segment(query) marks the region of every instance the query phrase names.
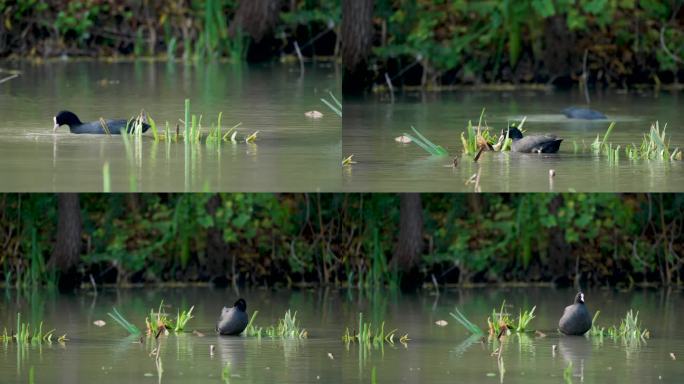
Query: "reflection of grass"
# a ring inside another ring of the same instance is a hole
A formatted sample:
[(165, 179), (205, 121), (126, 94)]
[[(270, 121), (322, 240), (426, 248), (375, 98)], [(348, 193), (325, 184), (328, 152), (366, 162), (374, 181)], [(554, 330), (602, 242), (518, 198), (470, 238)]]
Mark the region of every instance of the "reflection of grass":
[(571, 361), (570, 361), (565, 369), (564, 368), (563, 374), (563, 378), (565, 383), (567, 384), (571, 384), (573, 383), (572, 379), (573, 375), (573, 365)]
[[(351, 330), (347, 327), (342, 338), (345, 343), (353, 343), (357, 342), (366, 345), (381, 345), (384, 343), (394, 344), (394, 340), (397, 334), (397, 328), (390, 331), (385, 331), (385, 324), (383, 321), (379, 327), (373, 327), (372, 322), (364, 322), (363, 317), (363, 313), (359, 313), (359, 317), (358, 330)], [(404, 335), (399, 337), (399, 341), (403, 344), (410, 340), (407, 333)]]

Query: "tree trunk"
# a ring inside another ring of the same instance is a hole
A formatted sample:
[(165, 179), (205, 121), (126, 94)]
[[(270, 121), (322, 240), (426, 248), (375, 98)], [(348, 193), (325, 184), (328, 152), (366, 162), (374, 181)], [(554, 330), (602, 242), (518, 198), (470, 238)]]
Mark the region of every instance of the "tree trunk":
[(60, 291), (70, 291), (76, 288), (80, 285), (80, 277), (77, 271), (81, 248), (81, 230), (82, 230), (79, 198), (78, 194), (64, 193), (58, 195), (58, 225), (56, 242), (50, 262), (52, 266), (60, 272), (59, 285)]
[(252, 62), (268, 60), (272, 58), (276, 51), (278, 42), (270, 33), (276, 25), (279, 15), (281, 4), (281, 0), (239, 0), (238, 7), (236, 13), (229, 29), (230, 36), (235, 37), (240, 30), (248, 35), (251, 39), (247, 53), (247, 60)]
[(395, 250), (393, 259), (401, 274), (401, 289), (405, 291), (411, 291), (417, 289), (422, 283), (418, 269), (419, 260), (423, 250), (423, 216), (421, 198), (420, 194), (412, 193), (404, 193), (400, 195), (400, 222), (399, 237)]
[[(570, 261), (571, 251), (571, 247), (565, 240), (565, 233), (563, 229), (557, 226), (550, 229), (549, 234), (550, 234), (548, 255), (549, 255), (548, 265), (552, 277), (556, 286), (566, 287), (572, 285), (573, 281), (570, 277), (571, 273), (575, 272), (575, 266), (572, 259)], [(558, 195), (551, 200), (549, 207), (549, 215), (556, 216), (560, 208), (563, 204), (564, 200), (562, 195)]]
[(370, 83), (370, 77), (367, 61), (372, 49), (373, 29), (372, 17), (373, 13), (373, 0), (342, 0), (342, 11), (343, 17), (341, 35), (342, 46), (341, 53), (344, 66), (343, 87), (343, 94), (358, 94), (369, 88)]
[[(206, 273), (210, 280), (218, 287), (224, 287), (228, 286), (228, 258), (229, 248), (223, 239), (223, 231), (217, 227), (215, 222), (215, 225), (207, 229), (207, 248)], [(215, 194), (208, 201), (206, 207), (208, 214), (215, 218), (216, 212), (221, 205), (222, 201), (220, 194)]]

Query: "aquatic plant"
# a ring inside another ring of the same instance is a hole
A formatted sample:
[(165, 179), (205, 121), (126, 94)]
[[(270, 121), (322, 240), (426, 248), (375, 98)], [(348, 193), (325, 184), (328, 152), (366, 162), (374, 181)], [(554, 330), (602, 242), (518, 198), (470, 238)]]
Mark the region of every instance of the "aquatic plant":
[[(384, 343), (394, 344), (395, 337), (397, 337), (397, 329), (393, 329), (389, 331), (385, 331), (385, 321), (382, 322), (379, 327), (374, 327), (372, 322), (364, 322), (363, 317), (363, 313), (359, 313), (358, 330), (351, 330), (347, 327), (342, 338), (343, 341), (348, 344), (357, 342), (364, 345), (381, 345)], [(406, 344), (410, 340), (407, 333), (402, 336), (399, 336), (398, 339), (402, 344)]]
[(329, 90), (329, 94), (332, 100), (332, 102), (327, 100), (323, 98), (320, 99), (323, 103), (340, 117), (342, 117), (342, 108), (343, 108), (341, 103)]
[(592, 327), (589, 332), (589, 336), (602, 338), (605, 336), (611, 337), (612, 339), (641, 340), (650, 338), (650, 331), (642, 326), (638, 318), (639, 313), (630, 309), (622, 320), (619, 325), (612, 325), (607, 328), (603, 327), (600, 327), (596, 324), (600, 311), (597, 311), (592, 322)]
[(353, 164), (356, 164), (357, 162), (353, 160), (353, 158), (354, 154), (352, 154), (342, 160), (342, 166), (349, 166)]
[(628, 158), (634, 160), (652, 160), (656, 159), (665, 160), (682, 160), (682, 151), (677, 147), (673, 149), (670, 148), (670, 142), (666, 135), (667, 124), (664, 125), (661, 132), (658, 120), (650, 128), (649, 132), (644, 135), (640, 145), (630, 144), (625, 147), (625, 152)]
[[(14, 341), (19, 344), (33, 344), (45, 342), (50, 343), (55, 339), (55, 329), (47, 331), (43, 331), (43, 321), (40, 322), (37, 328), (32, 328), (30, 323), (26, 322), (27, 323), (22, 322), (21, 317), (21, 313), (17, 313), (16, 321), (15, 325), (16, 329), (15, 333), (9, 332), (5, 327), (0, 335), (0, 341), (7, 343)], [(61, 343), (68, 340), (65, 334), (56, 338), (56, 340)]]
[(183, 332), (189, 320), (193, 318), (192, 313), (194, 306), (191, 306), (189, 310), (184, 310), (182, 311), (181, 312), (179, 308), (177, 315), (174, 328), (174, 332)]
[(478, 326), (468, 320), (464, 314), (459, 311), (457, 307), (455, 308), (456, 314), (449, 313), (452, 317), (456, 319), (461, 325), (473, 335), (482, 335), (485, 333)]
[(112, 308), (114, 313), (107, 313), (114, 321), (126, 330), (132, 335), (137, 336), (141, 335), (141, 331), (133, 324), (128, 321), (116, 308)]
[(608, 148), (608, 139), (610, 135), (616, 124), (615, 122), (611, 122), (602, 139), (600, 139), (600, 135), (598, 133), (595, 141), (590, 145), (593, 151), (598, 154), (604, 151)]
[(264, 327), (257, 326), (253, 323), (259, 311), (254, 311), (246, 328), (243, 333), (247, 336), (260, 338), (264, 336), (272, 338), (295, 339), (301, 339), (309, 337), (306, 329), (302, 328), (296, 318), (296, 312), (292, 313), (289, 309), (285, 313), (284, 317), (278, 320), (277, 324)]
[(427, 152), (434, 156), (447, 156), (448, 152), (442, 147), (433, 143), (423, 136), (415, 127), (411, 126), (411, 128), (416, 136), (405, 133), (402, 134), (409, 138), (414, 143)]
[(513, 329), (519, 333), (526, 332), (530, 330), (528, 327), (531, 320), (535, 318), (534, 313), (536, 306), (533, 306), (531, 310), (520, 310), (519, 315), (517, 319), (513, 324), (514, 325)]

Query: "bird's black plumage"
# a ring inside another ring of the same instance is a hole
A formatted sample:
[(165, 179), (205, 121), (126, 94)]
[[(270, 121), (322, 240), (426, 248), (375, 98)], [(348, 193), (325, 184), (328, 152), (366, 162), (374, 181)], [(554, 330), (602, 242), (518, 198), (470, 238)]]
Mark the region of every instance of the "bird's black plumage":
[(582, 335), (591, 329), (592, 323), (592, 317), (584, 302), (584, 293), (580, 292), (575, 297), (574, 304), (566, 307), (562, 316), (559, 321), (559, 329), (563, 334), (570, 335)]
[(606, 115), (598, 111), (587, 108), (572, 107), (568, 107), (561, 111), (565, 116), (571, 119), (596, 120), (607, 119)]
[(534, 153), (554, 153), (558, 151), (563, 140), (554, 135), (537, 135), (523, 136), (522, 132), (517, 127), (508, 127), (508, 137), (512, 139), (511, 149), (513, 152)]
[[(68, 111), (60, 111), (54, 118), (54, 124), (53, 131), (56, 131), (60, 126), (65, 125), (69, 126), (70, 132), (77, 134), (104, 134), (106, 133), (105, 129), (100, 121), (96, 121), (83, 123), (75, 113)], [(105, 120), (105, 122), (110, 134), (119, 134), (128, 127), (128, 133), (132, 132), (134, 128), (133, 120), (130, 122), (124, 119), (120, 119), (116, 120)], [(150, 126), (144, 122), (142, 124), (142, 131), (145, 132)]]
[(222, 335), (238, 335), (244, 331), (248, 324), (249, 320), (246, 311), (246, 303), (244, 299), (240, 298), (234, 304), (233, 308), (224, 307), (217, 323), (216, 330)]

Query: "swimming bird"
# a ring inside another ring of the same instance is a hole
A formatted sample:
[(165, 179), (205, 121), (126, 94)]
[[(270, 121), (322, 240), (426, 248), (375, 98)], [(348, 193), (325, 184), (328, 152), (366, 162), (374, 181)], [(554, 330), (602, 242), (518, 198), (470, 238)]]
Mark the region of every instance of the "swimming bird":
[[(103, 134), (107, 133), (103, 124), (99, 121), (87, 122), (85, 123), (81, 122), (77, 115), (69, 111), (60, 111), (53, 119), (54, 124), (53, 131), (54, 133), (60, 126), (65, 125), (69, 126), (70, 132), (76, 134)], [(117, 120), (104, 120), (107, 128), (110, 134), (118, 134), (128, 126), (128, 134), (133, 132), (135, 120), (130, 121), (123, 119), (119, 119)], [(142, 131), (144, 132), (151, 126), (146, 123), (146, 116), (142, 113)]]
[(234, 304), (233, 308), (224, 307), (217, 323), (216, 330), (222, 335), (238, 335), (244, 331), (248, 324), (249, 320), (246, 311), (246, 303), (244, 299), (240, 298)]
[(520, 130), (514, 126), (510, 126), (508, 129), (508, 137), (512, 139), (511, 149), (513, 152), (534, 153), (554, 153), (558, 151), (561, 143), (564, 140), (554, 135), (536, 135), (524, 136)]
[(571, 119), (575, 119), (594, 120), (607, 119), (606, 115), (598, 111), (586, 108), (572, 107), (568, 107), (561, 111), (565, 116)]
[(592, 317), (585, 305), (584, 299), (585, 297), (583, 292), (578, 292), (572, 305), (566, 307), (562, 316), (559, 321), (559, 328), (562, 333), (568, 335), (582, 335), (591, 329), (592, 323)]

